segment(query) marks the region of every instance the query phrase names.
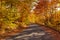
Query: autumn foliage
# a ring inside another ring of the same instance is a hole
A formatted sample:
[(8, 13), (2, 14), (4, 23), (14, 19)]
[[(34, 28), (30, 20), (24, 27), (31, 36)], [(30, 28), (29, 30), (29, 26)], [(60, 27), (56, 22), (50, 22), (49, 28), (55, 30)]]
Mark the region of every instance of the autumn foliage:
[(38, 18), (37, 23), (42, 24), (40, 25), (44, 25), (56, 30), (60, 31), (60, 8), (59, 10), (60, 6), (60, 1), (58, 0), (54, 0), (48, 1), (50, 0), (44, 1), (46, 0), (40, 0), (39, 5), (38, 4), (35, 10), (35, 14), (36, 14)]
[(33, 23), (37, 23), (38, 24), (47, 26), (59, 31), (60, 31), (60, 10), (57, 8), (60, 7), (60, 2), (59, 4), (60, 1), (58, 0), (59, 1), (55, 0), (50, 0), (52, 1), (46, 0), (38, 0), (40, 1), (36, 7), (33, 12), (30, 12), (32, 7), (35, 6), (31, 4), (36, 1), (34, 0), (22, 0), (24, 1), (20, 0), (1, 0), (3, 1), (0, 0), (0, 33), (2, 30), (2, 33), (5, 33), (7, 28), (8, 32), (12, 30), (16, 29), (20, 27), (26, 27), (30, 24)]

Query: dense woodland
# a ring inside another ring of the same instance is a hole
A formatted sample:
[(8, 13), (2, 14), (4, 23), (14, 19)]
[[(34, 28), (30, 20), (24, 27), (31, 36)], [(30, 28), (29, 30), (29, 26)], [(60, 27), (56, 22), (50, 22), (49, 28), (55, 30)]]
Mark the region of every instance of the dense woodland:
[[(23, 27), (27, 27), (28, 24), (30, 24), (30, 20), (28, 16), (30, 15), (30, 11), (34, 5), (34, 4), (31, 3), (38, 1), (36, 0), (0, 0), (0, 30), (1, 34), (4, 33), (14, 30), (15, 30), (22, 26)], [(34, 17), (33, 16), (33, 18), (34, 18)]]
[(46, 0), (48, 1), (42, 0), (38, 0), (41, 1), (37, 4), (40, 4), (36, 6), (36, 10), (35, 8), (33, 12), (30, 12), (30, 11), (34, 5), (31, 4), (34, 2), (36, 2), (36, 0), (0, 0), (0, 31), (1, 33), (5, 33), (7, 29), (8, 31), (8, 32), (12, 30), (17, 29), (17, 28), (23, 26), (21, 27), (26, 27), (31, 23), (37, 23), (38, 24), (47, 26), (60, 31), (60, 10), (55, 9), (59, 7), (60, 7), (60, 2), (59, 4), (60, 1), (58, 0), (59, 1), (53, 0), (52, 1)]
[[(45, 25), (52, 28), (56, 30), (59, 30), (60, 32), (60, 1), (58, 0), (54, 0), (48, 1), (50, 0), (44, 1), (46, 0), (40, 0), (39, 4), (38, 2), (39, 6), (38, 4), (35, 10), (35, 13), (38, 17), (37, 24), (38, 23), (42, 25)], [(38, 16), (38, 15), (39, 15), (40, 16)]]

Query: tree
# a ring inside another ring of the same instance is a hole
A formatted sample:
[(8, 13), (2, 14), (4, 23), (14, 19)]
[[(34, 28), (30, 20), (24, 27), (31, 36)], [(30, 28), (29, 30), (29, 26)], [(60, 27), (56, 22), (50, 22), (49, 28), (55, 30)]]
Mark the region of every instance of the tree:
[(21, 25), (23, 24), (26, 25), (30, 23), (28, 19), (27, 21), (28, 18), (27, 17), (29, 16), (31, 8), (35, 5), (32, 5), (33, 2), (36, 2), (36, 0), (22, 0), (24, 1), (20, 0), (1, 0), (0, 3), (0, 25), (1, 29), (0, 27), (1, 31), (3, 31), (3, 33), (4, 33), (6, 29), (10, 30), (10, 31), (18, 28), (20, 24)]

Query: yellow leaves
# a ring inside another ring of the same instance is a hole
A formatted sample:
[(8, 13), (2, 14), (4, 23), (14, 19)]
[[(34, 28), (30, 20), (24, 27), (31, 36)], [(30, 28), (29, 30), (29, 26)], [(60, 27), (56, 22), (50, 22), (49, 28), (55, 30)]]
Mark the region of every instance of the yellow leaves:
[(34, 13), (30, 13), (32, 14), (29, 14), (28, 19), (31, 23), (35, 23), (36, 21), (36, 15)]
[[(20, 23), (23, 28), (29, 27), (28, 26), (25, 22), (21, 22), (23, 23)], [(27, 20), (26, 19), (26, 21), (27, 21)]]
[(40, 14), (38, 15), (37, 13), (37, 17), (36, 21), (38, 24), (45, 25), (44, 23), (46, 18), (45, 17), (45, 16)]
[(18, 19), (19, 17), (20, 19), (20, 14), (18, 10), (16, 9), (18, 8), (10, 3), (7, 2), (9, 1), (2, 1), (4, 0), (0, 1), (0, 22), (3, 22), (1, 28), (0, 29), (7, 31), (5, 30), (6, 28), (11, 29), (16, 29), (18, 27), (17, 24), (11, 22), (16, 22), (14, 21)]
[[(0, 1), (0, 23), (2, 23), (2, 26), (1, 26), (2, 28), (0, 28), (0, 29), (2, 29), (3, 34), (6, 30), (5, 30), (7, 28), (8, 30), (14, 30), (14, 29), (17, 29), (19, 27), (19, 25), (22, 25), (23, 27), (27, 27), (27, 25), (29, 25), (30, 23), (35, 23), (37, 19), (36, 19), (36, 15), (33, 13), (30, 14), (30, 10), (31, 10), (32, 6), (31, 6), (32, 2), (35, 2), (36, 0), (24, 0), (24, 1), (20, 1), (20, 0), (2, 0)], [(17, 22), (16, 21), (18, 21), (19, 19), (20, 18), (21, 21)], [(16, 23), (15, 22), (16, 22)]]
[(13, 23), (9, 23), (8, 26), (10, 29), (15, 29), (19, 26)]

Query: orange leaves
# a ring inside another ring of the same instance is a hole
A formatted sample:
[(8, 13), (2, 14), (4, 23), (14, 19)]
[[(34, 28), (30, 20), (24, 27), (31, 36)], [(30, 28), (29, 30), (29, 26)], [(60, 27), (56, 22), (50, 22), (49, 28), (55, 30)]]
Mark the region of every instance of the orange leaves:
[[(38, 5), (35, 10), (35, 14), (39, 16), (35, 16), (37, 17), (37, 23), (42, 24), (43, 26), (43, 24), (48, 26), (54, 29), (58, 30), (58, 28), (60, 32), (60, 8), (59, 10), (58, 6), (56, 10), (56, 6), (60, 1), (58, 0), (51, 0), (50, 2), (47, 0), (40, 0), (39, 4)], [(59, 7), (60, 7), (60, 6), (59, 5)]]

